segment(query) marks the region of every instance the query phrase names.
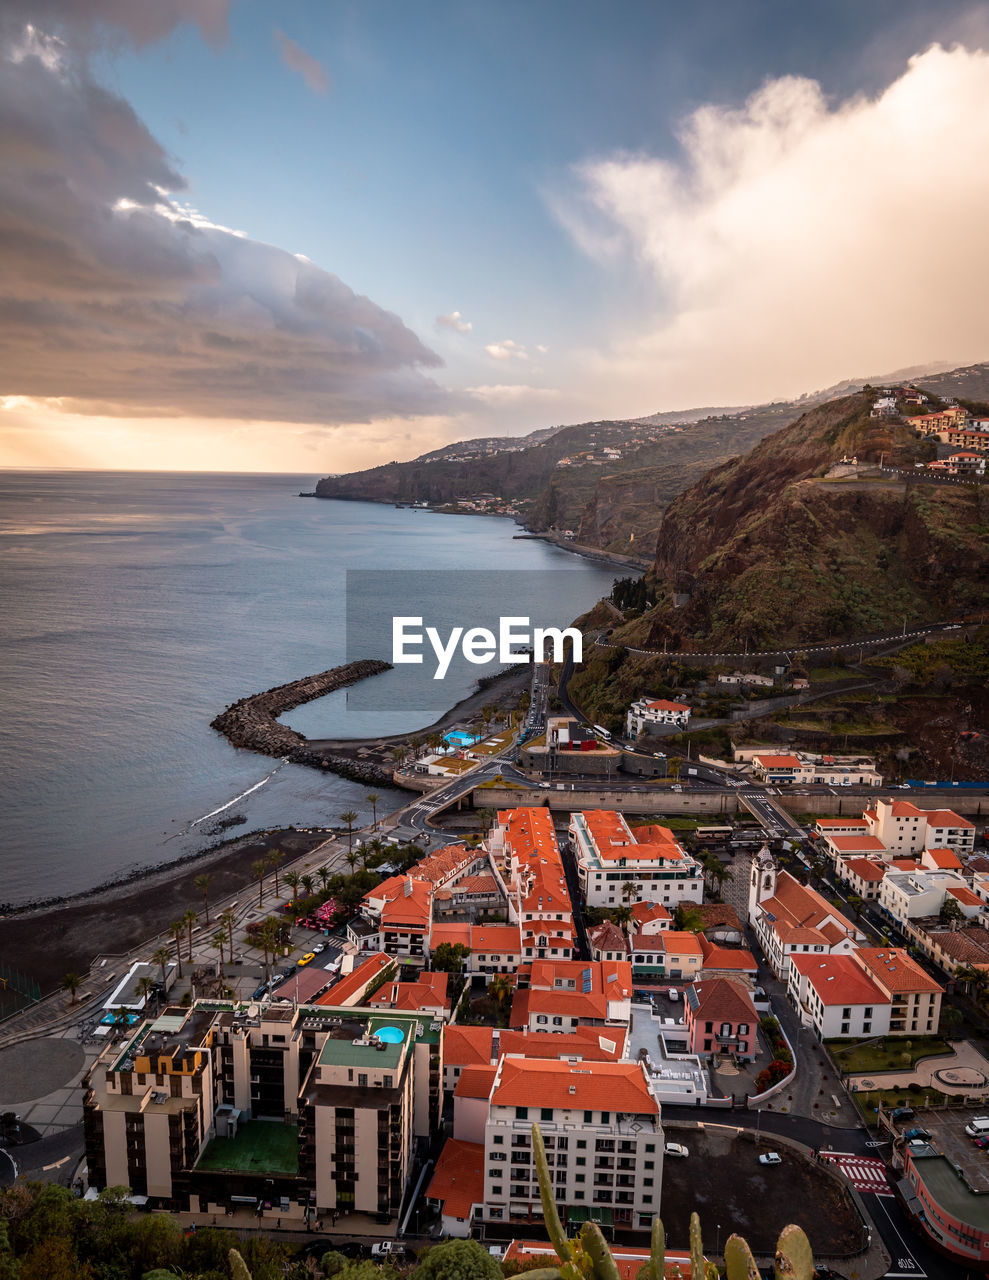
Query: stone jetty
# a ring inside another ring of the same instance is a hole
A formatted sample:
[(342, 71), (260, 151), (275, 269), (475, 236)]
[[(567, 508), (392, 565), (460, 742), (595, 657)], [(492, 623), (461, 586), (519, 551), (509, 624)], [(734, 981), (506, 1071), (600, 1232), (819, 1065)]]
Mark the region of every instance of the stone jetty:
[(284, 684), (239, 700), (227, 708), (211, 722), (211, 727), (226, 736), (232, 745), (277, 758), (286, 758), (292, 762), (330, 770), (354, 781), (377, 785), (391, 782), (391, 774), (373, 763), (338, 756), (313, 747), (305, 736), (278, 721), (278, 716), (296, 707), (389, 669), (391, 664), (377, 659), (364, 659), (340, 666)]

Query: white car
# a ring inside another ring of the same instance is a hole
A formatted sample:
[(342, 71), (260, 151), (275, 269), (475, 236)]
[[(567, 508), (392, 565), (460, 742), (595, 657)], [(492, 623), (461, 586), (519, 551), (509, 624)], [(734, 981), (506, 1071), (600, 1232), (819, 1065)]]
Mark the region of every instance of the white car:
[(320, 954), (327, 949), (326, 948), (327, 944), (324, 942), (320, 942), (313, 946), (312, 950), (314, 954)]
[(372, 1258), (384, 1259), (404, 1257), (405, 1252), (405, 1246), (394, 1240), (387, 1240), (371, 1245), (371, 1254)]
[(767, 1152), (758, 1157), (759, 1163), (763, 1165), (778, 1165), (783, 1163), (782, 1158), (778, 1152)]
[(669, 1142), (665, 1144), (665, 1155), (675, 1157), (685, 1158), (689, 1156), (689, 1152), (687, 1148), (681, 1144)]

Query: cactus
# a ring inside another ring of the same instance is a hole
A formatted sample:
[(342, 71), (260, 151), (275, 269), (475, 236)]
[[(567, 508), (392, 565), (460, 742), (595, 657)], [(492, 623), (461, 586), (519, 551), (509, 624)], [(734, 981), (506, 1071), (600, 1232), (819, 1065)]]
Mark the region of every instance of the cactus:
[(237, 1249), (231, 1248), (229, 1254), (232, 1280), (252, 1280), (251, 1274), (246, 1265), (241, 1254)]
[(775, 1270), (776, 1280), (812, 1280), (814, 1273), (814, 1265), (811, 1247), (806, 1235), (800, 1227), (791, 1224), (785, 1227), (779, 1236), (775, 1260)]
[[(616, 1262), (597, 1224), (586, 1221), (577, 1239), (569, 1240), (562, 1225), (554, 1198), (554, 1189), (539, 1124), (532, 1124), (532, 1134), (534, 1155), (546, 1228), (561, 1263), (559, 1268), (548, 1267), (527, 1273), (526, 1280), (620, 1280)], [(809, 1241), (801, 1228), (791, 1225), (784, 1228), (778, 1240), (775, 1263), (776, 1280), (813, 1280), (814, 1266)], [(743, 1238), (733, 1233), (725, 1245), (726, 1280), (758, 1280), (759, 1275), (750, 1248)], [(714, 1264), (705, 1261), (699, 1216), (692, 1212), (690, 1220), (690, 1251), (692, 1280), (716, 1280), (718, 1272)], [(665, 1280), (666, 1250), (665, 1229), (657, 1216), (652, 1223), (649, 1280)], [(245, 1267), (242, 1272), (234, 1270), (234, 1280), (250, 1280)]]
[(746, 1241), (736, 1234), (732, 1234), (726, 1243), (724, 1253), (727, 1280), (760, 1280), (760, 1275), (751, 1251)]

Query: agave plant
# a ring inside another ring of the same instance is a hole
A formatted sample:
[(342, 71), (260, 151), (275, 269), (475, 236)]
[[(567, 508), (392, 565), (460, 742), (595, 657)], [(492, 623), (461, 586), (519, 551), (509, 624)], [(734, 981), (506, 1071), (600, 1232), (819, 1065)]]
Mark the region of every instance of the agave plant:
[[(576, 1239), (568, 1239), (557, 1210), (545, 1148), (538, 1124), (532, 1124), (532, 1140), (545, 1224), (561, 1265), (526, 1272), (526, 1280), (619, 1280), (619, 1271), (599, 1225), (585, 1221)], [(776, 1280), (813, 1280), (814, 1264), (809, 1241), (801, 1228), (792, 1224), (784, 1228), (778, 1240), (775, 1258)], [(726, 1243), (724, 1252), (727, 1280), (759, 1280), (759, 1272), (748, 1244), (742, 1237), (732, 1234)], [(666, 1238), (661, 1218), (655, 1217), (652, 1224), (650, 1261), (639, 1274), (639, 1280), (666, 1280)], [(716, 1280), (719, 1272), (713, 1263), (705, 1262), (699, 1216), (692, 1212), (690, 1222), (691, 1280)]]

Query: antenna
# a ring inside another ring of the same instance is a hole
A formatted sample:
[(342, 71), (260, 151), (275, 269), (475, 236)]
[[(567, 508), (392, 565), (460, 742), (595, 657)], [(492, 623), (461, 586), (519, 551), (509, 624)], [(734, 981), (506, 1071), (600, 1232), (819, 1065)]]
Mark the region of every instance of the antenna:
[(256, 1003), (252, 1003), (248, 1006), (247, 1011), (248, 1017), (254, 1018), (258, 1016), (260, 1011), (259, 1007)]

